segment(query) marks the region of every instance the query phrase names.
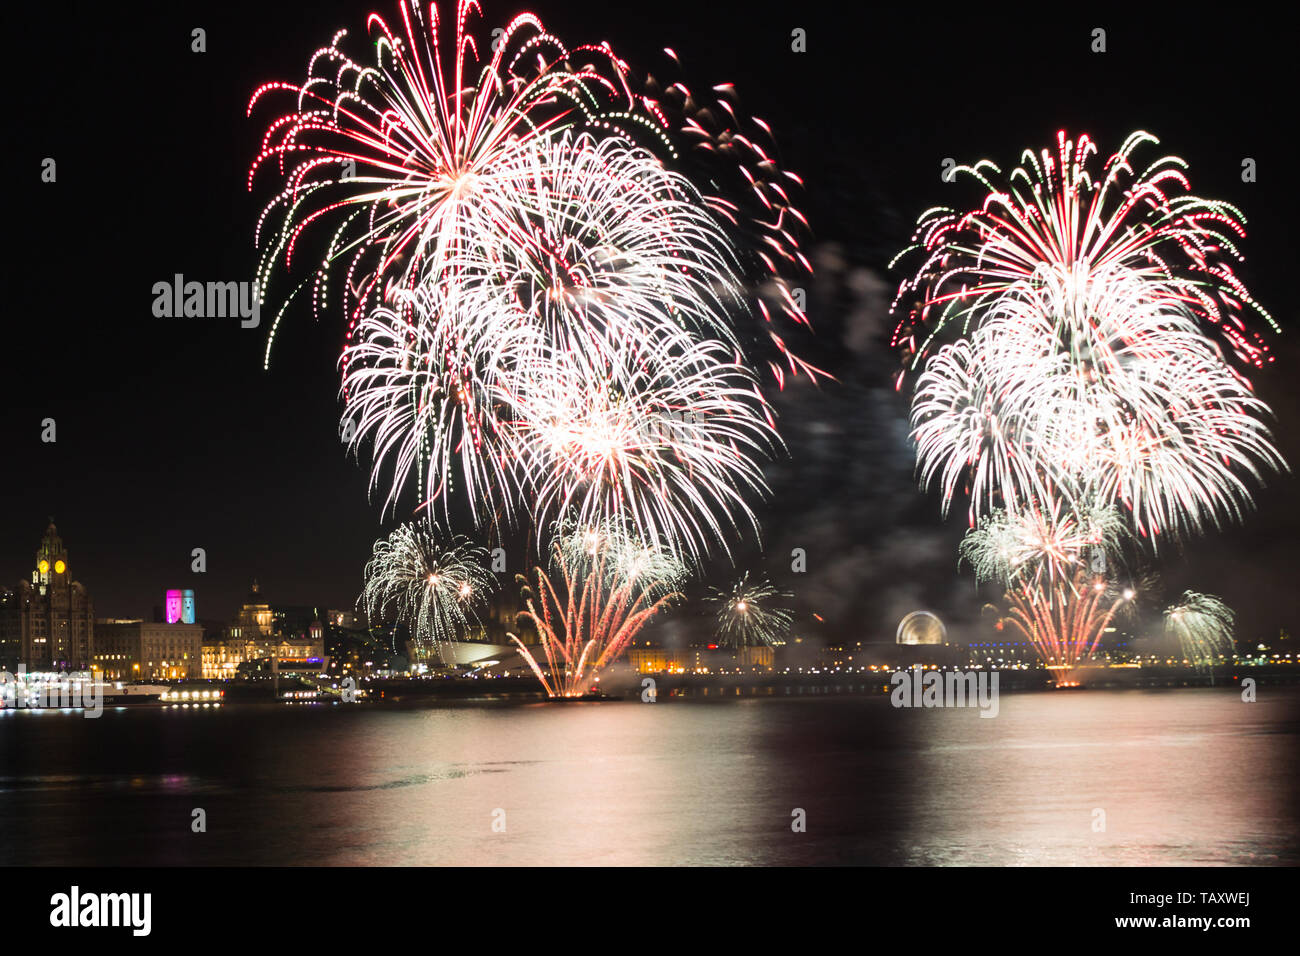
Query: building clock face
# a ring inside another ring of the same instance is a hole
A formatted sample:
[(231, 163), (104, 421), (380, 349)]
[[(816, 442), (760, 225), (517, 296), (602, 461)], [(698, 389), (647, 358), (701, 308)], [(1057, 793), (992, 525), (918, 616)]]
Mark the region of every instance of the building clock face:
[(56, 560), (54, 567), (55, 573), (62, 574), (66, 570), (66, 566), (65, 562), (61, 560)]
[(42, 559), (38, 565), (38, 570), (43, 574), (47, 574), (49, 571), (49, 561)]

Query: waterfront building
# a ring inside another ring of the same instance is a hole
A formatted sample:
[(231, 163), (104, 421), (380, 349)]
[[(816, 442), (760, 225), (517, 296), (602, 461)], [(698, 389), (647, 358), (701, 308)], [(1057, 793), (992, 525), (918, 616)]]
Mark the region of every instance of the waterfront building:
[(650, 641), (628, 648), (627, 659), (634, 672), (645, 674), (663, 673), (692, 674), (715, 673), (721, 671), (772, 671), (775, 664), (775, 649), (769, 646), (749, 646), (737, 648), (721, 647), (714, 643), (673, 648), (654, 645)]
[(250, 594), (233, 621), (218, 637), (203, 641), (201, 653), (201, 674), (206, 679), (230, 679), (259, 669), (253, 665), (274, 663), (275, 669), (325, 672), (328, 662), (325, 652), (324, 630), (318, 609), (306, 606), (273, 608), (261, 592), (258, 582), (254, 580)]
[(141, 680), (145, 681), (198, 679), (202, 674), (201, 666), (203, 629), (199, 624), (152, 622), (139, 619), (102, 619), (97, 622), (94, 669), (101, 672), (106, 680)]
[(85, 670), (90, 667), (94, 654), (95, 630), (93, 604), (84, 584), (74, 580), (69, 554), (51, 519), (37, 550), (30, 579), (19, 582), (17, 587), (0, 592), (0, 665), (12, 670), (21, 662), (30, 671)]

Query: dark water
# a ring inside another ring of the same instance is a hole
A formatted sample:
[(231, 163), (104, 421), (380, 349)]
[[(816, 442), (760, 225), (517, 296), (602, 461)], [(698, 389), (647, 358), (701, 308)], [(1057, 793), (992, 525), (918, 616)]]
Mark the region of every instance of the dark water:
[[(219, 711), (126, 710), (90, 720), (66, 713), (11, 713), (0, 716), (0, 858), (3, 864), (844, 864), (1252, 865), (1300, 864), (1300, 688), (1261, 688), (1259, 703), (1243, 704), (1234, 689), (1005, 694), (996, 719), (980, 719), (976, 709), (894, 710), (885, 698), (843, 697), (660, 703), (504, 704), (478, 703), (405, 709), (358, 706), (229, 706)], [(207, 833), (191, 832), (192, 809), (207, 811)], [(791, 832), (794, 809), (806, 811), (806, 832)], [(492, 831), (496, 810), (504, 810), (505, 833)], [(1094, 830), (1097, 808), (1105, 812), (1105, 831)]]

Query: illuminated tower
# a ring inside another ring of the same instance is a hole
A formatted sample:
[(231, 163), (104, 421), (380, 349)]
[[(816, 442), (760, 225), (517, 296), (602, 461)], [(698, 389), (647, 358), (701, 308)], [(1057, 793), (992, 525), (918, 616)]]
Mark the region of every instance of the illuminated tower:
[(165, 622), (169, 624), (180, 623), (182, 615), (182, 592), (178, 589), (168, 589), (165, 594)]
[(73, 580), (67, 551), (51, 518), (37, 552), (30, 583), (24, 582), (19, 586), (18, 603), (21, 616), (22, 657), (30, 670), (55, 669), (83, 670), (90, 667), (93, 648), (93, 606), (84, 586)]
[(195, 594), (192, 589), (170, 589), (165, 592), (165, 605), (164, 622), (170, 624), (180, 623), (191, 624), (196, 623), (196, 605)]

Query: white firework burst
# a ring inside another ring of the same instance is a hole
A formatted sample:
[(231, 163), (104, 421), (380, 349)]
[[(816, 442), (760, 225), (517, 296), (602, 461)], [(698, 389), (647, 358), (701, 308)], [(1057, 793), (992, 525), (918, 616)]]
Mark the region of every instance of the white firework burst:
[(1198, 329), (1195, 317), (1178, 307), (1171, 293), (1149, 278), (1118, 266), (1100, 273), (1065, 272), (1044, 266), (1031, 281), (1016, 284), (991, 303), (970, 337), (938, 350), (919, 377), (913, 407), (913, 431), (922, 483), (940, 485), (947, 508), (963, 481), (969, 485), (970, 520), (994, 506), (1014, 511), (1059, 494), (1071, 503), (1111, 502), (1130, 511), (1139, 534), (1183, 536), (1243, 513), (1252, 503), (1249, 481), (1260, 482), (1265, 472), (1286, 467), (1263, 421), (1271, 412)]
[(414, 640), (422, 646), (434, 646), (457, 639), (477, 620), (476, 610), (496, 588), (495, 578), (487, 569), (487, 552), (461, 536), (445, 537), (438, 526), (421, 523), (406, 523), (375, 543), (372, 558), (365, 568), (363, 603), (372, 621), (387, 620), (407, 625)]
[(727, 310), (738, 304), (727, 242), (683, 180), (666, 172), (650, 154), (616, 141), (564, 135), (540, 146), (533, 158), (535, 186), (516, 204), (512, 242), (480, 242), (470, 273), (480, 277), (453, 288), (434, 278), (363, 318), (344, 357), (345, 428), (355, 449), (367, 442), (372, 448), (371, 489), (387, 484), (386, 504), (391, 506), (414, 474), (426, 499), (448, 502), (451, 483), (460, 482), (476, 518), (512, 514), (525, 497), (540, 524), (573, 508), (583, 522), (630, 520), (643, 538), (698, 555), (740, 527), (755, 528), (748, 496), (766, 493), (760, 463), (777, 444), (771, 411), (737, 353)]
[(586, 526), (611, 520), (628, 524), (642, 540), (697, 558), (716, 544), (724, 550), (731, 532), (759, 530), (749, 501), (768, 492), (760, 465), (779, 444), (769, 409), (749, 370), (731, 360), (727, 346), (715, 341), (696, 341), (681, 333), (606, 341), (593, 358), (590, 350), (545, 348), (517, 364), (529, 372), (512, 378), (516, 391), (501, 400), (513, 410), (512, 420), (501, 425), (531, 488), (537, 520), (570, 513)]
[(710, 589), (709, 601), (715, 608), (715, 631), (720, 643), (733, 647), (782, 645), (793, 621), (793, 613), (779, 603), (792, 595), (774, 587), (766, 577), (760, 576), (752, 580), (746, 571), (729, 589)]
[(1185, 590), (1178, 603), (1167, 608), (1164, 615), (1166, 633), (1176, 637), (1184, 658), (1199, 668), (1210, 665), (1229, 656), (1233, 647), (1234, 612), (1217, 596)]
[(1089, 573), (1095, 564), (1103, 571), (1110, 570), (1120, 555), (1127, 530), (1121, 514), (1113, 507), (1070, 509), (1058, 497), (1044, 506), (1027, 508), (1017, 512), (996, 511), (967, 532), (960, 545), (959, 556), (971, 565), (980, 580), (998, 582), (1005, 586), (1028, 584), (1035, 587), (1073, 581), (1080, 572)]

